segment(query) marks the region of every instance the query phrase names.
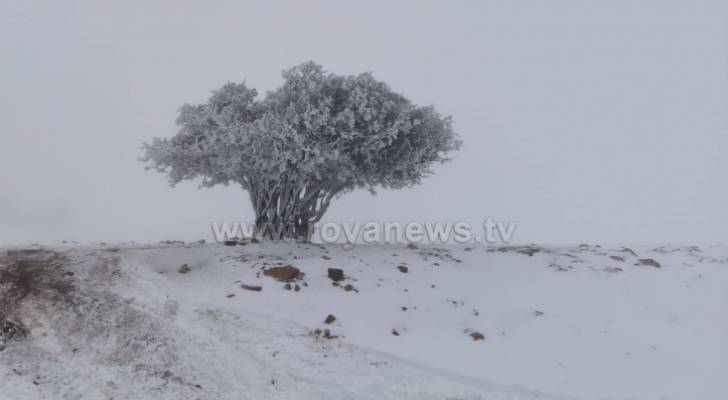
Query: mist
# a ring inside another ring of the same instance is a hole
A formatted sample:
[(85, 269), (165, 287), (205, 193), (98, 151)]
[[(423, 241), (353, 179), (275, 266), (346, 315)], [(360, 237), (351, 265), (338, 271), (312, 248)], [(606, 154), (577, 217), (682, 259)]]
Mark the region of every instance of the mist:
[(143, 142), (174, 135), (177, 110), (182, 104), (204, 102), (212, 90), (229, 81), (244, 81), (262, 93), (279, 86), (281, 70), (311, 59), (338, 75), (369, 71), (418, 104), (429, 105), (452, 117), (464, 143), (452, 162), (443, 165), (419, 187), (394, 191), (352, 192), (336, 200), (325, 219), (332, 221), (467, 221), (478, 226), (486, 217), (518, 223), (513, 241), (524, 243), (711, 243), (723, 241), (728, 233), (728, 157), (728, 8), (723, 1), (628, 1), (590, 2), (561, 0), (506, 2), (371, 2), (345, 5), (339, 2), (206, 3), (170, 1), (145, 4), (80, 2), (64, 5), (48, 2), (4, 2), (0, 7), (0, 116), (0, 242), (196, 240), (210, 237), (211, 221), (250, 221), (253, 217), (247, 193), (235, 186), (200, 189), (196, 181), (170, 187), (163, 175), (146, 170), (138, 160)]

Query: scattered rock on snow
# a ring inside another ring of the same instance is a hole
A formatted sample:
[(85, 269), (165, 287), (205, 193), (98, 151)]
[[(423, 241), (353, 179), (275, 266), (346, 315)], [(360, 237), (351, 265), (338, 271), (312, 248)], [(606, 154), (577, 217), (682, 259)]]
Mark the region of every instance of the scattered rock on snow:
[(407, 249), (414, 250), (418, 249), (418, 248), (415, 244), (411, 243), (410, 242), (407, 246)]
[(475, 331), (475, 332), (470, 333), (470, 337), (475, 341), (484, 340), (485, 338), (483, 334), (479, 332)]
[(397, 267), (400, 272), (404, 273), (408, 273), (408, 267), (403, 265), (400, 265)]
[(549, 266), (549, 267), (553, 268), (557, 271), (568, 271), (574, 268), (570, 266), (564, 266), (554, 262), (551, 262)]
[(512, 251), (521, 254), (532, 256), (542, 250), (538, 247), (532, 246), (504, 246), (499, 248), (498, 247), (498, 252), (503, 252), (503, 253)]
[(336, 282), (343, 280), (344, 280), (344, 272), (342, 269), (334, 268), (328, 268), (328, 277), (332, 280)]
[(319, 338), (330, 339), (334, 339), (338, 337), (336, 336), (331, 334), (330, 330), (329, 329), (325, 329), (322, 331), (321, 329), (317, 329), (313, 331), (312, 330), (311, 335)]
[(535, 315), (533, 316), (540, 316), (544, 315), (544, 312), (538, 310), (534, 310), (533, 314)]
[(299, 269), (294, 267), (290, 265), (285, 265), (287, 266), (273, 267), (263, 270), (263, 275), (272, 277), (277, 280), (284, 281), (290, 281), (298, 278), (303, 275)]
[(661, 268), (661, 264), (655, 260), (653, 259), (648, 259), (639, 259), (637, 264), (635, 265), (640, 265), (651, 266), (657, 268)]
[(336, 319), (336, 318), (333, 314), (329, 314), (326, 318), (324, 322), (327, 324), (329, 324), (333, 323)]
[(179, 267), (179, 273), (185, 274), (191, 271), (191, 270), (187, 263), (183, 264)]
[(392, 332), (392, 335), (396, 336), (400, 336), (400, 334), (396, 329), (392, 329), (391, 334)]
[(617, 267), (613, 267), (607, 266), (609, 267), (604, 267), (603, 270), (605, 272), (612, 273), (616, 273), (624, 271), (621, 268)]
[(613, 254), (610, 258), (615, 261), (623, 262), (625, 261), (623, 257), (614, 255)]
[(241, 288), (242, 288), (246, 290), (255, 291), (259, 292), (262, 291), (262, 286), (250, 285), (245, 284), (241, 284)]

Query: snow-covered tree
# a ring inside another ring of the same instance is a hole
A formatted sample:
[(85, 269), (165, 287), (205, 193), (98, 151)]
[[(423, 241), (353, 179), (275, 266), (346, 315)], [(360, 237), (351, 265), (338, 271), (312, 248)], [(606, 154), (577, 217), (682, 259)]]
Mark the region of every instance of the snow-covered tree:
[(375, 188), (400, 188), (419, 184), (422, 178), (432, 173), (431, 165), (447, 161), (447, 153), (459, 148), (461, 142), (452, 128), (451, 119), (440, 115), (431, 107), (419, 107), (368, 73), (352, 76), (341, 76), (329, 73), (316, 63), (308, 62), (283, 72), (284, 84), (259, 100), (256, 91), (241, 83), (228, 83), (215, 91), (206, 103), (195, 105), (184, 104), (179, 110), (178, 133), (170, 139), (154, 138), (151, 144), (145, 144), (142, 160), (148, 162), (148, 168), (167, 173), (171, 186), (183, 180), (201, 178), (203, 186), (237, 184), (249, 192), (258, 229), (272, 224), (287, 227), (271, 238), (309, 238), (310, 228), (320, 220), (334, 198), (356, 188), (365, 188), (373, 192)]

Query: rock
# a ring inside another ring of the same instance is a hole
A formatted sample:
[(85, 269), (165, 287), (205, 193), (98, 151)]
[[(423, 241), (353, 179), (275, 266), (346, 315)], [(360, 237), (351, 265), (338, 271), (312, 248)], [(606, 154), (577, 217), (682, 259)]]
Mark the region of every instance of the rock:
[(516, 251), (521, 254), (526, 254), (524, 255), (532, 256), (540, 251), (540, 248), (536, 247), (525, 247), (521, 248), (518, 248)]
[(538, 310), (534, 310), (533, 314), (535, 315), (533, 316), (540, 316), (544, 315), (544, 312)]
[(272, 277), (277, 280), (284, 281), (290, 281), (298, 278), (302, 276), (302, 274), (300, 270), (290, 265), (275, 267), (268, 268), (263, 271), (263, 275)]
[(657, 268), (661, 268), (661, 264), (655, 260), (653, 259), (639, 259), (637, 264), (635, 265), (640, 265), (651, 266)]
[(317, 329), (313, 331), (312, 330), (311, 335), (318, 337), (326, 339), (333, 339), (338, 337), (336, 336), (331, 334), (330, 330), (328, 329), (321, 331), (321, 329)]
[(392, 332), (392, 335), (396, 336), (400, 336), (400, 334), (396, 329), (392, 329), (391, 334)]
[(616, 273), (624, 271), (621, 268), (617, 267), (613, 267), (607, 266), (609, 267), (604, 267), (603, 270), (605, 272), (612, 273)]
[(323, 255), (321, 258), (325, 260), (331, 260), (331, 257), (327, 256), (328, 255)]
[(354, 289), (353, 285), (349, 284), (348, 283), (345, 287), (344, 285), (344, 290), (346, 291), (350, 291), (354, 290)]
[(611, 255), (610, 258), (615, 261), (623, 262), (626, 260), (623, 257), (619, 256)]
[(326, 318), (324, 322), (327, 324), (329, 324), (333, 323), (336, 319), (336, 318), (333, 314), (329, 314)]
[(343, 280), (344, 280), (344, 272), (342, 269), (332, 268), (328, 268), (328, 277), (332, 280), (336, 282)]
[(483, 334), (479, 332), (475, 331), (475, 332), (470, 333), (471, 338), (475, 341), (484, 340), (485, 338)]
[(414, 250), (418, 249), (418, 248), (415, 244), (411, 243), (410, 242), (407, 246), (407, 249)]
[(298, 290), (299, 292), (301, 288), (300, 287), (298, 284), (295, 284), (294, 287), (294, 291), (298, 292)]
[(262, 291), (262, 286), (250, 285), (245, 284), (241, 284), (241, 288), (242, 288), (246, 290), (255, 291), (259, 292)]
[(185, 263), (186, 264), (182, 264), (179, 268), (179, 273), (185, 274), (191, 271), (190, 267)]
[(238, 244), (237, 240), (226, 240), (222, 243), (226, 246), (236, 246)]
[[(536, 253), (538, 253), (541, 249), (537, 247), (533, 246), (516, 246), (514, 247), (505, 246), (498, 248), (497, 252), (501, 252), (503, 253), (512, 251), (530, 256), (532, 256)], [(453, 259), (457, 262), (461, 262), (461, 260)]]
[(403, 265), (400, 265), (397, 267), (400, 272), (404, 273), (408, 273), (408, 267), (407, 267)]
[(635, 257), (639, 257), (638, 256), (634, 251), (629, 248), (625, 247), (623, 247), (622, 250), (622, 252), (628, 253)]

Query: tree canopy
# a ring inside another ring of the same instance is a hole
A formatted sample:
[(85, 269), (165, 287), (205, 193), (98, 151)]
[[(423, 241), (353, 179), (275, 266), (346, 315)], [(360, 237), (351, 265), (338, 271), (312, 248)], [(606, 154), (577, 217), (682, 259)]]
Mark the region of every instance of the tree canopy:
[(461, 143), (453, 129), (451, 118), (441, 116), (431, 107), (419, 107), (368, 73), (346, 76), (331, 74), (314, 62), (306, 62), (283, 72), (284, 85), (259, 99), (257, 91), (241, 83), (228, 83), (214, 91), (206, 103), (181, 106), (177, 120), (179, 130), (173, 138), (154, 138), (152, 142), (143, 146), (148, 167), (167, 174), (172, 186), (183, 180), (200, 178), (203, 186), (238, 184), (249, 192), (256, 217), (256, 225), (275, 224), (288, 226), (278, 236), (307, 238), (311, 226), (320, 220), (333, 198), (352, 189), (399, 188), (419, 184), (423, 178), (432, 174), (432, 164), (448, 161), (448, 153), (459, 148)]

